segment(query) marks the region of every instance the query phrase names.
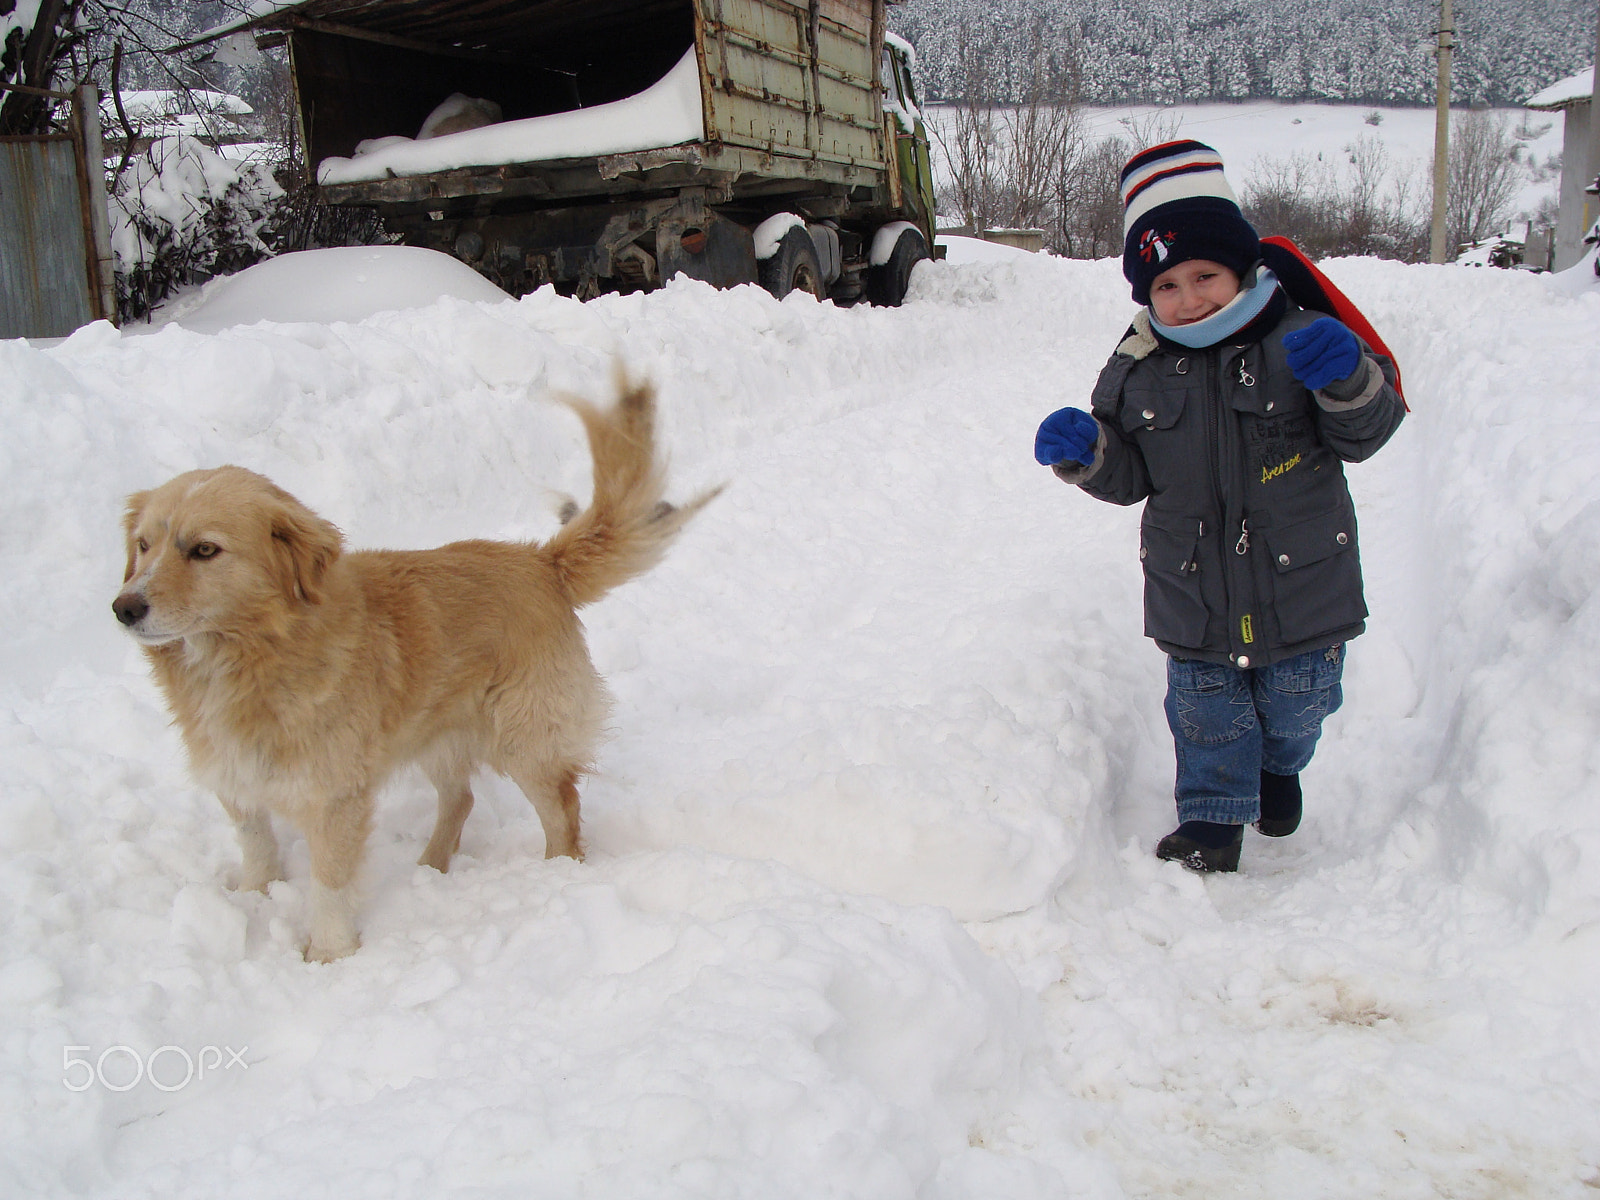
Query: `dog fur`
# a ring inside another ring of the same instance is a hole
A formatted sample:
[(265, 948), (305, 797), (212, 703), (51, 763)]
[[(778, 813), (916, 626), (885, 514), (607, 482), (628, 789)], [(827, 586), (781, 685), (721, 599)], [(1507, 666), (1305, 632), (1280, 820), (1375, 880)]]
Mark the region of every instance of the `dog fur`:
[(424, 551), (344, 551), (340, 531), (263, 477), (238, 466), (192, 471), (127, 500), (127, 567), (114, 614), (143, 647), (184, 740), (193, 775), (216, 794), (235, 825), (243, 857), (240, 888), (263, 890), (283, 874), (271, 816), (286, 818), (307, 838), (311, 869), (309, 960), (330, 961), (359, 947), (354, 890), (378, 789), (397, 767), (419, 763), (438, 791), (438, 818), (419, 862), (446, 872), (473, 803), (470, 776), (482, 765), (512, 778), (531, 801), (545, 831), (547, 856), (582, 857), (577, 779), (589, 770), (608, 708), (606, 692), (590, 660), (576, 611), (655, 565), (683, 526), (716, 492), (677, 508), (663, 502), (665, 478), (655, 454), (653, 390), (618, 375), (619, 401), (609, 412), (568, 397), (586, 427), (593, 459), (593, 500), (544, 544), (467, 540)]

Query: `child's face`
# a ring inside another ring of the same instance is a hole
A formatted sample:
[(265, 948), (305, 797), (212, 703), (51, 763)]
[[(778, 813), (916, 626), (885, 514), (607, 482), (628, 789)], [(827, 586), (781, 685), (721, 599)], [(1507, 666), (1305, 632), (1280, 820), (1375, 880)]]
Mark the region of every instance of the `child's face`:
[(1152, 283), (1150, 292), (1151, 306), (1158, 320), (1166, 326), (1185, 325), (1204, 319), (1234, 299), (1240, 291), (1240, 277), (1228, 267), (1210, 260), (1192, 259), (1181, 263), (1158, 275)]

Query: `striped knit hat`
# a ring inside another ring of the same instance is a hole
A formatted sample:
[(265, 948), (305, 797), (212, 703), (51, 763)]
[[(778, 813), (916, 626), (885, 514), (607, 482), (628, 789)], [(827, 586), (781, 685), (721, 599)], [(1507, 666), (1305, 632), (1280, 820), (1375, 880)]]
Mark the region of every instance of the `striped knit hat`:
[(1194, 140), (1178, 140), (1145, 149), (1128, 161), (1121, 174), (1121, 195), (1124, 206), (1123, 270), (1137, 304), (1148, 305), (1152, 280), (1173, 266), (1195, 258), (1218, 262), (1243, 277), (1262, 256), (1258, 232), (1245, 220), (1225, 176), (1221, 156), (1212, 148)]

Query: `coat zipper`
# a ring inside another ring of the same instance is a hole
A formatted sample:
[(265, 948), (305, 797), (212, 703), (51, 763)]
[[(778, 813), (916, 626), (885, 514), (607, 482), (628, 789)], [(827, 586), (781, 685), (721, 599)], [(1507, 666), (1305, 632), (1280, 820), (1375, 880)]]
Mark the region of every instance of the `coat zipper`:
[[(1253, 613), (1245, 606), (1254, 593), (1253, 577), (1246, 561), (1250, 540), (1247, 516), (1241, 511), (1239, 518), (1239, 536), (1232, 549), (1245, 575), (1241, 578), (1237, 569), (1223, 569), (1229, 643), (1245, 647), (1252, 646), (1255, 640)], [(1220, 348), (1212, 354), (1208, 375), (1215, 411), (1210, 427), (1214, 485), (1218, 499), (1218, 509), (1226, 530), (1229, 517), (1226, 505), (1227, 495), (1223, 464), (1221, 460), (1222, 447), (1228, 440), (1227, 422), (1232, 414), (1223, 394), (1225, 348)], [(1241, 652), (1230, 655), (1237, 666), (1247, 668), (1250, 662), (1248, 654)], [(1246, 380), (1242, 356), (1238, 363), (1241, 382)], [(1253, 385), (1254, 379), (1249, 377), (1249, 385)], [(1245, 497), (1241, 494), (1241, 510)]]

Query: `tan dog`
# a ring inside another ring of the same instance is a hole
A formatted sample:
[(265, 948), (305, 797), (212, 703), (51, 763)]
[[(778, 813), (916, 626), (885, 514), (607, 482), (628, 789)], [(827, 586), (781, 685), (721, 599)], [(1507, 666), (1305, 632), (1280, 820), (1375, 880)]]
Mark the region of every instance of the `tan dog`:
[(464, 541), (425, 551), (343, 551), (340, 532), (265, 478), (236, 466), (193, 471), (129, 498), (125, 521), (128, 555), (124, 586), (113, 606), (117, 617), (143, 646), (185, 742), (193, 774), (216, 793), (236, 826), (243, 857), (241, 888), (262, 889), (283, 874), (269, 814), (289, 819), (307, 838), (312, 874), (309, 959), (331, 961), (359, 947), (353, 894), (378, 788), (398, 766), (417, 761), (438, 790), (438, 820), (419, 862), (446, 871), (473, 803), (469, 777), (482, 764), (513, 778), (534, 805), (544, 829), (548, 854), (581, 857), (577, 779), (589, 769), (609, 702), (591, 662), (575, 610), (651, 567), (714, 491), (676, 509), (663, 501), (664, 475), (655, 457), (653, 391), (619, 378), (620, 401), (609, 413), (569, 399), (586, 426), (594, 462), (593, 502), (544, 544)]

